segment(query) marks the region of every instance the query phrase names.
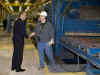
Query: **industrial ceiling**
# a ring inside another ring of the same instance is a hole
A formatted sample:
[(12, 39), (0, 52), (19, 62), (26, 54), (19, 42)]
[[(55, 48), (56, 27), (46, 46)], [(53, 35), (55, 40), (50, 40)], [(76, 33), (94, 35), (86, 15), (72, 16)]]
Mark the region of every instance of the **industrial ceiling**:
[(40, 7), (44, 6), (49, 3), (51, 3), (51, 0), (0, 0), (0, 4), (1, 4), (3, 8), (5, 8), (8, 12), (9, 13), (12, 15), (13, 15), (22, 11), (26, 11), (28, 13), (35, 9), (35, 10)]

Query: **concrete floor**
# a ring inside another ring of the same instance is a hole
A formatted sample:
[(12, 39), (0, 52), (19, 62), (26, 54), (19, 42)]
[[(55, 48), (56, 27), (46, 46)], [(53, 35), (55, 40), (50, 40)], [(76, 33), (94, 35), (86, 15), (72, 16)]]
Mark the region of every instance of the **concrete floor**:
[[(38, 71), (39, 64), (38, 59), (39, 61), (38, 55), (38, 51), (36, 51), (31, 42), (31, 40), (25, 40), (24, 55), (24, 57), (22, 67), (26, 69), (26, 71), (24, 72), (16, 73), (15, 71), (11, 71), (11, 63), (13, 51), (13, 47), (11, 35), (10, 37), (9, 35), (4, 33), (5, 34), (0, 34), (0, 75), (85, 75), (85, 73), (83, 72), (68, 72), (62, 73), (64, 72), (58, 73), (54, 73), (50, 72), (50, 71), (46, 65), (45, 69), (40, 71), (39, 69)], [(33, 60), (36, 58), (37, 59), (37, 63)]]
[(25, 40), (25, 43), (24, 56), (22, 67), (26, 69), (26, 71), (24, 72), (16, 73), (15, 71), (11, 71), (11, 63), (13, 51), (13, 47), (12, 43), (11, 36), (8, 35), (10, 34), (2, 33), (4, 34), (0, 33), (0, 75), (45, 75), (45, 74), (44, 70), (40, 71), (38, 70), (39, 64), (35, 63), (34, 60), (34, 47), (33, 49), (31, 41), (27, 40)]
[(34, 62), (34, 58), (33, 55), (34, 57), (33, 53), (34, 55), (33, 50), (25, 50), (24, 52), (24, 56), (23, 63), (22, 67), (26, 69), (26, 71), (24, 72), (17, 73), (14, 71), (9, 70), (11, 69), (11, 61), (12, 51), (8, 50), (0, 50), (0, 75), (18, 75), (16, 74), (23, 75), (45, 75), (43, 70), (41, 71), (38, 70), (39, 64), (35, 64)]

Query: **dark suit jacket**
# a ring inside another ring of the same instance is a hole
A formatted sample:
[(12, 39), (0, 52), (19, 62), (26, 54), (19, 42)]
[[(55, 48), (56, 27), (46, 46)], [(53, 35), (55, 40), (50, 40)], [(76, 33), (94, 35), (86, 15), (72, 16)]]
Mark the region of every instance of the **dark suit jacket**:
[(26, 30), (26, 22), (21, 20), (22, 19), (18, 19), (15, 23), (14, 26), (13, 39), (20, 38), (20, 39), (23, 38), (23, 40), (26, 35), (27, 37)]

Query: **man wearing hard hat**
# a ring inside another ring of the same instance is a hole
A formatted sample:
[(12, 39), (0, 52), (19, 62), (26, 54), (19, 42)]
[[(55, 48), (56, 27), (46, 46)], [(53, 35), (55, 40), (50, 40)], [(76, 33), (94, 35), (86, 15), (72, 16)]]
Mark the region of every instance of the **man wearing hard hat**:
[(35, 36), (36, 36), (37, 42), (37, 47), (39, 52), (40, 62), (40, 69), (43, 69), (45, 67), (44, 62), (44, 51), (48, 57), (49, 61), (50, 59), (50, 64), (53, 66), (55, 66), (55, 62), (53, 57), (52, 46), (54, 43), (54, 31), (53, 27), (47, 20), (47, 12), (46, 11), (42, 11), (40, 14), (40, 23), (38, 23), (34, 29), (33, 33), (30, 35), (30, 37)]

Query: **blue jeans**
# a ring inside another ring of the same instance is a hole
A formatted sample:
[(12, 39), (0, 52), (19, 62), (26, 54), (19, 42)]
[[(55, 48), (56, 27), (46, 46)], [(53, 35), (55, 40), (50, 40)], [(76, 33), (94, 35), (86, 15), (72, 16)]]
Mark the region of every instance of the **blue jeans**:
[(47, 43), (39, 42), (37, 46), (38, 47), (39, 55), (40, 63), (40, 67), (44, 67), (44, 51), (48, 57), (49, 60), (51, 65), (54, 66), (55, 66), (55, 62), (53, 56), (52, 47)]

